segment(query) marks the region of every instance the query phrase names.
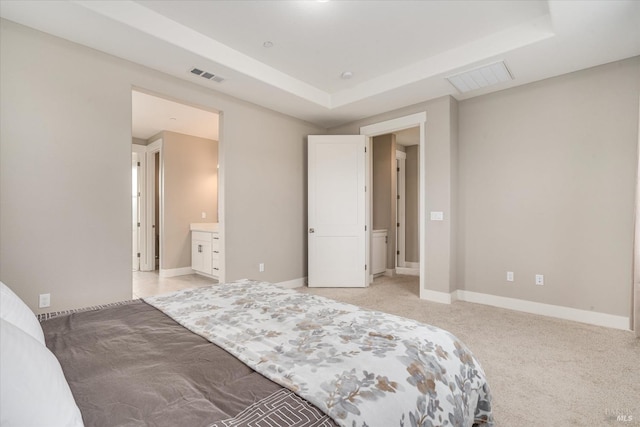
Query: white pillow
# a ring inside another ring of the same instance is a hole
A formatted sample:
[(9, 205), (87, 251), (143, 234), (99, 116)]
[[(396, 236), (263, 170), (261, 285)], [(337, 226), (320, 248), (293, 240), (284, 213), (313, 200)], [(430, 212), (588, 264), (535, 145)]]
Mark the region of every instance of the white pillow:
[(0, 318), (1, 318), (13, 324), (27, 333), (44, 345), (45, 341), (42, 329), (35, 315), (23, 301), (4, 283), (0, 282)]
[(82, 418), (59, 363), (53, 353), (32, 337), (11, 323), (0, 319), (0, 378), (0, 426), (5, 427), (45, 426), (58, 427), (70, 427), (83, 426)]

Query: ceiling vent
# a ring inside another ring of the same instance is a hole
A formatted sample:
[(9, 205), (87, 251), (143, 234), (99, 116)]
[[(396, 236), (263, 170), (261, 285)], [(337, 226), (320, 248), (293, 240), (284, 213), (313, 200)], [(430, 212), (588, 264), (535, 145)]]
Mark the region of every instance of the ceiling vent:
[(514, 79), (503, 61), (491, 64), (446, 77), (449, 81), (459, 92), (464, 93), (505, 82), (512, 80)]
[(197, 75), (206, 79), (214, 81), (218, 83), (220, 83), (225, 80), (221, 77), (214, 74), (194, 67), (190, 71), (192, 74)]

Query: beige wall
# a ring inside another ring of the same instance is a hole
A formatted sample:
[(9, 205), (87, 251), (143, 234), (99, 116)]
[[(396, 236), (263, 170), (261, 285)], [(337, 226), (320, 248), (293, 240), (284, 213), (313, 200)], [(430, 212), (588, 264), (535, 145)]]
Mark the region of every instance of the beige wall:
[[(197, 222), (218, 222), (218, 169), (218, 145), (217, 141), (171, 132), (165, 130), (162, 134), (163, 144), (162, 152), (164, 195), (164, 216), (162, 233), (163, 247), (161, 253), (160, 270), (191, 267), (191, 239), (190, 224)], [(203, 211), (206, 215), (206, 219), (200, 218)]]
[(395, 268), (395, 264), (396, 218), (396, 205), (395, 200), (397, 193), (395, 166), (395, 135), (391, 134), (378, 136), (373, 138), (372, 148), (373, 154), (373, 160), (372, 183), (373, 187), (372, 204), (372, 215), (373, 229), (378, 230), (382, 229), (387, 230), (387, 253), (386, 268), (389, 269)]
[(419, 262), (419, 207), (418, 202), (419, 158), (418, 160), (419, 150), (418, 145), (406, 147), (405, 174), (405, 221), (406, 225), (405, 236), (405, 260), (408, 262)]
[[(637, 161), (640, 57), (630, 59), (459, 102), (444, 98), (390, 112), (331, 129), (331, 133), (357, 133), (362, 126), (422, 111), (427, 111), (426, 138), (426, 178), (424, 192), (427, 212), (441, 209), (445, 214), (445, 222), (425, 221), (426, 290), (449, 292), (459, 289), (629, 317), (632, 265), (634, 196)], [(541, 287), (533, 284), (535, 274), (545, 274), (545, 285)], [(515, 283), (506, 283), (506, 271), (515, 271)]]
[[(456, 158), (457, 134), (456, 129), (457, 119), (456, 100), (450, 97), (446, 97), (438, 100), (432, 108), (427, 110), (426, 140), (425, 195), (426, 214), (425, 235), (425, 248), (427, 284), (434, 287), (426, 287), (439, 292), (450, 293), (456, 290), (457, 286), (456, 275), (455, 238), (457, 219), (456, 205), (457, 193), (457, 188), (454, 183), (457, 167)], [(429, 221), (429, 213), (433, 211), (442, 211), (444, 215), (444, 221)]]
[[(225, 191), (221, 201), (225, 213), (226, 271), (228, 280), (250, 277), (278, 282), (306, 276), (306, 135), (324, 133), (324, 129), (114, 57), (2, 20), (0, 26), (0, 205), (0, 279), (12, 287), (35, 311), (39, 293), (51, 292), (52, 304), (48, 311), (104, 303), (131, 298), (131, 197), (131, 90), (135, 87), (213, 111), (222, 111), (220, 146), (220, 179)], [(265, 261), (266, 271), (260, 275), (256, 266)]]
[[(640, 57), (629, 60), (610, 64), (460, 102), (459, 107), (459, 211), (459, 288), (472, 291), (629, 317), (632, 265), (634, 197), (637, 162)], [(534, 274), (544, 274), (545, 286), (534, 286)], [(506, 271), (515, 271), (515, 283), (505, 282)]]

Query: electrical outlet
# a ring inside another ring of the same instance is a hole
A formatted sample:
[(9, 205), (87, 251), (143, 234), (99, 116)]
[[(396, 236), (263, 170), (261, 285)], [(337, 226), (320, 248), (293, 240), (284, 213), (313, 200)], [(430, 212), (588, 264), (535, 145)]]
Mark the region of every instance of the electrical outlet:
[(45, 308), (50, 307), (50, 293), (45, 293), (47, 294), (40, 294), (39, 297), (39, 308)]
[(204, 219), (206, 219), (206, 212), (203, 211), (201, 214), (201, 218)]
[(538, 274), (536, 274), (535, 277), (535, 284), (538, 285), (544, 285), (544, 275)]
[(264, 272), (264, 263), (259, 263), (259, 272)]
[(510, 282), (513, 282), (514, 280), (514, 272), (508, 271), (506, 275), (506, 280)]

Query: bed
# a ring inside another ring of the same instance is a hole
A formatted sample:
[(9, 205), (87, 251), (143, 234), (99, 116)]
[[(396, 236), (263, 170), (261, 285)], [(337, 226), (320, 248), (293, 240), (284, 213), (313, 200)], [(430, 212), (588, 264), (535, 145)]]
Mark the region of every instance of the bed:
[[(415, 321), (281, 288), (268, 283), (245, 280), (237, 282), (181, 291), (165, 295), (89, 309), (39, 316), (44, 342), (59, 363), (78, 413), (71, 408), (63, 411), (68, 418), (55, 425), (119, 426), (190, 426), (219, 427), (242, 426), (348, 427), (401, 426), (492, 426), (491, 397), (483, 370), (469, 350), (450, 333)], [(2, 386), (2, 426), (22, 425), (5, 423), (5, 408), (17, 404), (6, 397), (14, 394), (4, 380)], [(9, 359), (3, 342), (3, 374)]]

